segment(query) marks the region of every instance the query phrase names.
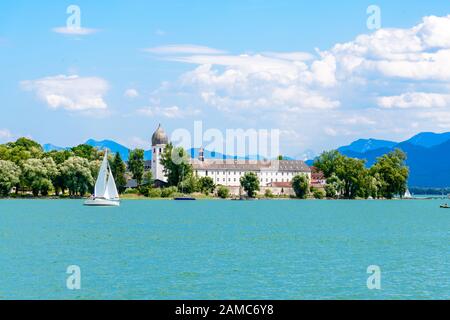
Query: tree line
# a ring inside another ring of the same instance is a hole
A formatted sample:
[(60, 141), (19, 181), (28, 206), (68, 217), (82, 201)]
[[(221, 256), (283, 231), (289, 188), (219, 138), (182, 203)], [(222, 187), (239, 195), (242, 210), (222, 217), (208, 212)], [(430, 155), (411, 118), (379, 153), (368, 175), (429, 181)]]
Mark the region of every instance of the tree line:
[[(0, 145), (0, 196), (8, 196), (11, 190), (15, 187), (15, 194), (22, 194), (30, 192), (35, 196), (47, 196), (51, 193), (58, 195), (83, 196), (92, 191), (101, 165), (101, 161), (104, 156), (104, 151), (100, 151), (89, 145), (81, 145), (65, 150), (45, 152), (40, 144), (27, 138), (20, 138), (16, 141)], [(110, 167), (113, 172), (119, 191), (123, 191), (126, 185), (126, 166), (119, 153), (109, 156)]]
[(365, 160), (357, 159), (344, 156), (336, 150), (325, 152), (315, 160), (314, 166), (324, 173), (327, 183), (325, 189), (327, 198), (336, 198), (353, 199), (357, 198), (392, 199), (395, 195), (403, 196), (407, 189), (407, 183), (409, 175), (409, 168), (405, 165), (406, 158), (406, 154), (399, 149), (393, 151), (378, 158), (371, 168), (366, 168), (366, 164)]

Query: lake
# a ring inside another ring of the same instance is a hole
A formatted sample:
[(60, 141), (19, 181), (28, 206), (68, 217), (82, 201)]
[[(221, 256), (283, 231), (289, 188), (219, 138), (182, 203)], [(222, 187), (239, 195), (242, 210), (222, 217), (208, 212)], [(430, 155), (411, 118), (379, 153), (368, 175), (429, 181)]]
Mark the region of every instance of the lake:
[[(0, 205), (0, 299), (356, 299), (450, 299), (450, 210), (439, 209), (440, 201), (205, 201), (187, 202), (165, 201), (123, 201), (120, 208), (103, 208), (83, 207), (80, 200), (1, 200)], [(67, 268), (72, 264), (81, 268), (81, 290), (68, 290), (66, 286)], [(381, 290), (368, 290), (367, 285), (367, 267), (375, 264), (381, 269)]]

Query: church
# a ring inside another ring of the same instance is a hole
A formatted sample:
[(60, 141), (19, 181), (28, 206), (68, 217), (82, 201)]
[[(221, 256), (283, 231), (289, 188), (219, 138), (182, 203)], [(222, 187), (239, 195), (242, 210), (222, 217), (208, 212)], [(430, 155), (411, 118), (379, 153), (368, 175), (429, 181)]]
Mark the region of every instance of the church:
[[(273, 160), (267, 161), (240, 159), (239, 160), (229, 159), (217, 160), (219, 159), (205, 159), (204, 152), (204, 148), (200, 149), (198, 158), (194, 159), (190, 159), (194, 173), (199, 177), (211, 177), (216, 185), (222, 185), (228, 187), (233, 195), (238, 195), (240, 191), (240, 178), (248, 172), (254, 172), (258, 177), (260, 181), (261, 193), (270, 188), (273, 194), (293, 194), (291, 182), (296, 175), (306, 175), (311, 182), (311, 169), (304, 161), (298, 160)], [(160, 162), (162, 153), (169, 142), (169, 140), (163, 128), (159, 125), (152, 137), (152, 158), (150, 167), (153, 177), (158, 185), (162, 185), (167, 182), (163, 167)]]

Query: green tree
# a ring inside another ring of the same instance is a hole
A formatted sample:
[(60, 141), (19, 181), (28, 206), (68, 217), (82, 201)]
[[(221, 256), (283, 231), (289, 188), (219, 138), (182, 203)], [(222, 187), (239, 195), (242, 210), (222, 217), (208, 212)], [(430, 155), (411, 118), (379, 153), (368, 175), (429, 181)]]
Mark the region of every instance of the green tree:
[(71, 157), (62, 164), (61, 164), (59, 169), (62, 180), (63, 179), (65, 187), (69, 188), (69, 194), (72, 196), (81, 195), (81, 196), (85, 195), (88, 191), (92, 189), (94, 185), (94, 179), (92, 176), (89, 162), (87, 159), (79, 157)]
[(19, 167), (11, 161), (0, 160), (0, 196), (8, 196), (12, 188), (18, 184), (19, 184), (20, 180), (21, 171)]
[(333, 173), (336, 173), (338, 167), (340, 166), (344, 156), (337, 151), (338, 150), (333, 150), (331, 151), (327, 151), (322, 153), (314, 162), (314, 166), (318, 169), (324, 173), (325, 178), (327, 178), (331, 177)]
[(219, 186), (217, 190), (217, 193), (218, 197), (223, 198), (221, 199), (226, 199), (230, 196), (230, 192), (228, 188), (224, 186)]
[(216, 187), (214, 181), (211, 177), (201, 177), (199, 180), (199, 187), (201, 192), (207, 195), (211, 194), (209, 193), (214, 193), (214, 191)]
[(344, 198), (353, 199), (357, 197), (358, 193), (362, 193), (360, 189), (363, 187), (363, 180), (367, 174), (365, 166), (365, 160), (355, 159), (354, 158), (342, 157), (341, 160), (336, 168), (336, 176), (342, 181), (343, 185), (343, 192)]
[(260, 182), (258, 177), (255, 173), (251, 172), (249, 172), (245, 174), (240, 178), (240, 182), (241, 186), (250, 198), (254, 198), (256, 196), (256, 192), (260, 190)]
[(169, 186), (179, 186), (180, 182), (191, 176), (193, 172), (193, 168), (189, 161), (189, 156), (183, 148), (179, 147), (175, 148), (170, 142), (166, 147), (161, 157), (161, 161), (159, 162), (163, 165), (166, 178), (167, 177)]
[(41, 146), (36, 142), (32, 140), (25, 138), (20, 138), (15, 142), (11, 142), (1, 146), (0, 151), (0, 159), (7, 160), (11, 161), (20, 166), (24, 161), (33, 158), (41, 158), (43, 154), (43, 150)]
[(309, 180), (307, 176), (302, 174), (295, 176), (292, 181), (292, 186), (296, 195), (296, 197), (302, 199), (306, 199), (309, 193)]
[(126, 165), (123, 161), (120, 155), (121, 154), (117, 152), (114, 156), (113, 160), (110, 166), (114, 177), (115, 183), (117, 187), (119, 193), (123, 193), (125, 191), (127, 182), (126, 179), (125, 175), (126, 171)]
[(84, 158), (90, 161), (97, 160), (101, 159), (101, 154), (99, 153), (97, 149), (92, 146), (86, 144), (82, 144), (72, 148), (71, 151), (73, 152), (74, 156)]
[(189, 176), (185, 177), (185, 179), (179, 183), (178, 188), (179, 191), (186, 194), (189, 194), (200, 191), (200, 187), (199, 180), (196, 176), (191, 173)]
[(58, 174), (58, 170), (56, 165), (52, 158), (48, 158), (40, 159), (29, 159), (23, 162), (22, 167), (22, 180), (27, 187), (31, 189), (34, 196), (38, 196), (40, 194), (47, 197), (49, 191), (53, 186), (53, 182)]
[(380, 195), (385, 198), (390, 199), (397, 195), (403, 195), (407, 189), (407, 182), (409, 175), (409, 169), (405, 164), (406, 158), (406, 154), (399, 149), (397, 149), (379, 158), (370, 170), (372, 175), (379, 177)]
[(72, 151), (68, 150), (62, 150), (58, 151), (54, 150), (47, 153), (46, 154), (47, 157), (51, 157), (57, 165), (59, 165), (74, 155)]
[(129, 170), (132, 174), (133, 179), (135, 179), (139, 187), (142, 183), (144, 172), (144, 168), (145, 164), (144, 155), (145, 151), (141, 149), (136, 149), (129, 152), (128, 168)]
[(150, 171), (148, 171), (144, 173), (143, 179), (143, 183), (144, 185), (152, 187), (154, 185), (154, 181), (152, 172)]

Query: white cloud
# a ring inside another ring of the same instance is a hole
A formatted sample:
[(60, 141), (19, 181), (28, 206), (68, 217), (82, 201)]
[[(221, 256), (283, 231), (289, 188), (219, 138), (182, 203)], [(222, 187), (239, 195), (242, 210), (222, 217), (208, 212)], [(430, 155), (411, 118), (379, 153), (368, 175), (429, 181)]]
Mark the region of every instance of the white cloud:
[(163, 55), (170, 54), (220, 54), (225, 53), (224, 51), (212, 48), (205, 46), (201, 46), (189, 44), (181, 44), (177, 45), (172, 45), (162, 46), (144, 49), (144, 51), (154, 54), (165, 54)]
[(125, 97), (131, 98), (135, 98), (139, 96), (139, 92), (135, 89), (127, 89), (124, 94)]
[(425, 93), (423, 92), (410, 92), (412, 93), (407, 93), (396, 96), (390, 96), (382, 97), (378, 98), (378, 105), (383, 108), (435, 108), (439, 108), (450, 107), (450, 94)]
[[(221, 111), (232, 120), (248, 124), (255, 123), (259, 126), (278, 126), (284, 130), (294, 130), (304, 137), (301, 147), (308, 147), (306, 142), (330, 144), (344, 136), (351, 138), (369, 137), (400, 140), (419, 131), (432, 131), (436, 124), (441, 128), (450, 128), (450, 31), (450, 15), (442, 17), (424, 17), (420, 23), (409, 28), (387, 28), (358, 36), (350, 41), (336, 44), (326, 50), (316, 49), (314, 54), (299, 52), (267, 52), (247, 54), (236, 54), (179, 49), (153, 51), (160, 53), (167, 60), (191, 64), (196, 67), (180, 76), (177, 82), (170, 84), (170, 90), (177, 96), (189, 96), (192, 100)], [(161, 90), (156, 96), (164, 102), (169, 90)], [(404, 108), (418, 108), (413, 112), (404, 112)]]
[(56, 27), (58, 28), (53, 28), (52, 31), (56, 33), (68, 35), (72, 35), (81, 36), (93, 34), (99, 32), (99, 30), (97, 29), (86, 28), (78, 27), (80, 28), (70, 27)]
[(182, 109), (177, 106), (165, 107), (155, 106), (153, 107), (144, 107), (137, 110), (138, 114), (150, 117), (163, 117), (171, 119), (178, 118), (183, 118), (187, 116), (191, 116), (200, 114), (200, 110), (196, 109)]
[(62, 108), (71, 111), (85, 111), (107, 109), (107, 105), (104, 100), (104, 96), (108, 90), (108, 84), (106, 80), (96, 77), (81, 77), (77, 75), (70, 76), (62, 75), (52, 76), (39, 79), (22, 81), (21, 85), (24, 90), (33, 91), (39, 99), (45, 102), (50, 108), (55, 109)]
[(7, 129), (0, 129), (0, 141), (7, 141), (11, 140), (11, 139), (13, 136), (11, 132)]

